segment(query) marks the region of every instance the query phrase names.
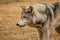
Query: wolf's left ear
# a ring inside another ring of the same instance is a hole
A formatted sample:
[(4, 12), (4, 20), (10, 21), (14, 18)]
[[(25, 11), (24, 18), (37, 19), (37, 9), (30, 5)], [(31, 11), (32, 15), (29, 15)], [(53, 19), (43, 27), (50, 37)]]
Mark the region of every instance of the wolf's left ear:
[(33, 7), (31, 6), (29, 6), (29, 11), (32, 12), (33, 11)]
[(25, 9), (25, 6), (21, 6), (22, 9)]

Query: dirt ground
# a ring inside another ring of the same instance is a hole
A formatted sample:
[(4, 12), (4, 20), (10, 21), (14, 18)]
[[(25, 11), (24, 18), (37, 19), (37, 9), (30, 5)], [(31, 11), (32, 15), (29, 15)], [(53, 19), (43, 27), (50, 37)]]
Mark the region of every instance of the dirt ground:
[[(21, 6), (26, 5), (30, 5), (36, 3), (45, 3), (56, 2), (60, 2), (60, 0), (25, 0), (25, 2), (16, 2), (8, 4), (4, 4), (0, 5), (0, 40), (38, 40), (37, 37), (38, 39), (36, 28), (28, 27), (30, 26), (21, 27), (21, 28), (17, 26), (16, 27), (16, 23), (20, 20), (21, 9), (22, 11)], [(51, 35), (50, 33), (51, 37), (50, 36), (51, 40), (60, 40), (60, 33), (59, 35), (56, 31), (55, 33), (55, 30), (51, 30)], [(60, 28), (59, 27), (59, 29), (60, 29)]]

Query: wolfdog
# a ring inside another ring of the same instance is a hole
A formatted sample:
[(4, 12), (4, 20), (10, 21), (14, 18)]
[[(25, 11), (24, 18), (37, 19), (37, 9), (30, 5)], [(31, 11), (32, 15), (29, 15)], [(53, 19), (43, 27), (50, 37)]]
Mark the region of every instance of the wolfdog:
[[(21, 19), (17, 24), (17, 26), (22, 27), (26, 25), (29, 25), (31, 27), (35, 27), (37, 29), (38, 33), (38, 40), (50, 40), (50, 34), (49, 36), (50, 32), (50, 27), (54, 28), (51, 26), (54, 25), (53, 21), (54, 23), (54, 19), (55, 21), (57, 17), (57, 13), (59, 16), (60, 12), (60, 3), (58, 2), (55, 3), (48, 3), (47, 5), (47, 3), (33, 4), (29, 6), (22, 6), (21, 9), (22, 7)], [(60, 21), (58, 23), (60, 26)], [(57, 21), (60, 20), (59, 18)]]

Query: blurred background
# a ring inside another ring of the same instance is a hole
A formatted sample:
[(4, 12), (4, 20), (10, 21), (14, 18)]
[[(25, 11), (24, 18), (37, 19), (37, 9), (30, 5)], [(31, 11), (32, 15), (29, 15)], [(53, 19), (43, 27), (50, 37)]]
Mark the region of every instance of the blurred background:
[[(21, 11), (21, 9), (22, 11), (21, 6), (34, 4), (35, 3), (49, 3), (60, 2), (60, 0), (0, 0), (0, 40), (37, 40), (38, 36), (37, 37), (37, 32), (35, 28), (30, 28), (32, 27), (26, 26), (21, 28), (17, 26), (16, 27), (16, 23), (20, 20)], [(50, 39), (53, 40), (60, 40), (60, 27), (56, 28), (56, 30), (51, 30), (50, 37), (51, 35)]]

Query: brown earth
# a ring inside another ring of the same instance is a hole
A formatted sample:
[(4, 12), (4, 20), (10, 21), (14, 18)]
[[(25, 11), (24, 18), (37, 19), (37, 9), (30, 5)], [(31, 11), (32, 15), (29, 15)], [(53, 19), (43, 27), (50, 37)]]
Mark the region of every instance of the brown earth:
[[(16, 2), (8, 4), (4, 4), (0, 5), (0, 40), (37, 40), (38, 36), (37, 38), (37, 33), (35, 28), (30, 28), (32, 27), (26, 26), (21, 28), (17, 26), (16, 27), (16, 23), (20, 20), (21, 9), (20, 6), (33, 4), (36, 3), (47, 3), (56, 2), (60, 2), (60, 0), (25, 0), (25, 2)], [(60, 33), (59, 35), (56, 31), (55, 33), (55, 30), (51, 30), (51, 35), (50, 33), (51, 37), (50, 36), (51, 40), (60, 40)], [(60, 29), (60, 28), (59, 27), (59, 29)]]

